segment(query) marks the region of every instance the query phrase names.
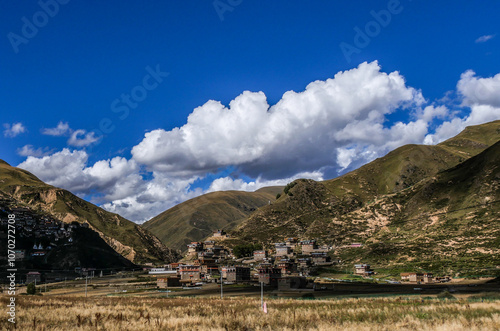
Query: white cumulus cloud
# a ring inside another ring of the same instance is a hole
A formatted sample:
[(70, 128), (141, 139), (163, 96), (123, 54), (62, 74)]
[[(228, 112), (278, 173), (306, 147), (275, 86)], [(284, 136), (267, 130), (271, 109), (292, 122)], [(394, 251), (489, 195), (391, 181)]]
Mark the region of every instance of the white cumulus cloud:
[(151, 169), (172, 175), (191, 176), (235, 164), (243, 172), (255, 177), (262, 176), (266, 179), (285, 178), (304, 171), (313, 171), (336, 163), (336, 148), (346, 143), (347, 137), (339, 137), (336, 133), (345, 129), (354, 122), (375, 125), (383, 123), (385, 115), (393, 112), (399, 108), (422, 103), (423, 99), (419, 91), (406, 86), (404, 78), (397, 72), (384, 73), (377, 62), (359, 64), (357, 68), (336, 74), (334, 78), (310, 83), (303, 92), (287, 91), (276, 105), (270, 107), (263, 92), (243, 92), (226, 107), (219, 102), (212, 100), (192, 112), (184, 126), (168, 131), (159, 129), (146, 133), (144, 140), (132, 149), (133, 158)]
[(27, 131), (26, 127), (20, 122), (16, 123), (10, 124), (7, 123), (3, 125), (4, 127), (4, 136), (7, 137), (12, 138), (18, 136), (18, 135)]
[(463, 117), (456, 117), (444, 122), (436, 129), (434, 133), (426, 136), (424, 143), (429, 144), (435, 144), (452, 137), (459, 133), (468, 126), (480, 124), (500, 119), (500, 74), (487, 78), (477, 77), (475, 71), (469, 70), (462, 74), (457, 86), (457, 90), (462, 99), (462, 106), (469, 107), (470, 111)]
[(480, 37), (475, 40), (476, 43), (482, 43), (486, 42), (495, 37), (495, 35), (484, 35)]
[(85, 130), (82, 129), (72, 132), (70, 137), (68, 140), (68, 145), (78, 147), (84, 147), (90, 145), (95, 142), (99, 141), (99, 137), (96, 137), (94, 132), (89, 132), (88, 134)]
[(72, 131), (69, 126), (70, 125), (66, 122), (62, 122), (62, 121), (58, 123), (57, 127), (53, 128), (46, 128), (41, 131), (43, 135), (58, 136), (63, 136), (68, 134)]
[(26, 156), (24, 157), (32, 156), (39, 157), (49, 155), (53, 153), (53, 150), (49, 149), (49, 147), (41, 148), (36, 148), (36, 149), (31, 145), (26, 145), (21, 148), (17, 148), (17, 154), (21, 156)]
[(287, 178), (272, 180), (262, 180), (262, 178), (258, 178), (253, 181), (247, 182), (241, 179), (234, 179), (230, 177), (223, 177), (215, 179), (211, 184), (207, 191), (207, 192), (224, 191), (234, 190), (241, 191), (245, 191), (252, 192), (264, 187), (275, 186), (283, 186), (297, 179), (304, 178), (312, 179), (320, 181), (324, 180), (322, 171), (317, 171), (315, 172), (307, 172), (299, 173), (291, 177)]
[[(454, 92), (447, 93), (447, 98), (430, 103), (424, 99), (420, 91), (406, 85), (404, 78), (399, 72), (383, 73), (377, 62), (359, 64), (357, 68), (339, 73), (329, 80), (312, 82), (301, 92), (287, 91), (276, 105), (270, 106), (264, 93), (244, 91), (226, 106), (212, 100), (193, 110), (184, 126), (170, 130), (158, 129), (146, 133), (142, 141), (132, 148), (132, 158), (115, 157), (89, 164), (89, 155), (84, 151), (67, 149), (54, 153), (27, 145), (17, 151), (28, 158), (18, 166), (32, 172), (50, 184), (67, 189), (131, 220), (141, 223), (179, 203), (207, 192), (226, 190), (253, 191), (265, 186), (284, 185), (298, 178), (327, 179), (358, 167), (402, 145), (413, 143), (436, 144), (457, 134), (467, 126), (500, 119), (500, 74), (487, 78), (478, 77), (472, 70), (463, 73)], [(68, 144), (78, 147), (85, 146), (97, 138), (83, 130), (72, 130), (67, 123), (60, 122), (56, 128), (46, 129), (44, 134), (69, 136)], [(213, 174), (228, 169), (234, 169), (234, 175), (214, 179), (206, 190), (196, 187), (195, 181), (205, 179), (209, 173)], [(396, 121), (387, 120), (395, 112), (406, 120)]]
[(41, 130), (41, 134), (58, 137), (65, 136), (69, 136), (67, 143), (69, 146), (80, 147), (85, 147), (97, 142), (100, 138), (95, 136), (95, 132), (87, 132), (86, 130), (82, 129), (73, 130), (67, 122), (60, 121), (55, 128), (46, 128)]
[(95, 190), (99, 191), (101, 195), (104, 195), (103, 199), (107, 200), (130, 195), (137, 191), (138, 187), (142, 182), (142, 178), (139, 173), (139, 168), (133, 160), (127, 160), (121, 157), (116, 157), (110, 160), (102, 160), (97, 162), (91, 167), (87, 166), (88, 160), (88, 155), (85, 151), (71, 150), (66, 148), (59, 152), (41, 157), (30, 156), (17, 167), (30, 171), (49, 184), (66, 189), (78, 195), (83, 196)]

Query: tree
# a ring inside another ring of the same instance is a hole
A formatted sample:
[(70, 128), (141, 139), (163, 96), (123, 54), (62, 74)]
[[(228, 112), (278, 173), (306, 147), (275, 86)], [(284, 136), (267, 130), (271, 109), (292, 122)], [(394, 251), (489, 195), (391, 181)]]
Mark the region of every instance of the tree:
[(238, 245), (233, 248), (233, 253), (236, 257), (237, 258), (252, 256), (253, 252), (253, 251), (262, 249), (262, 245), (260, 244), (240, 244), (242, 245)]
[(293, 195), (290, 191), (297, 183), (296, 182), (292, 182), (288, 184), (287, 184), (284, 189), (284, 193), (290, 196), (294, 196)]
[(36, 287), (34, 283), (29, 283), (27, 286), (27, 294), (32, 295), (36, 294)]

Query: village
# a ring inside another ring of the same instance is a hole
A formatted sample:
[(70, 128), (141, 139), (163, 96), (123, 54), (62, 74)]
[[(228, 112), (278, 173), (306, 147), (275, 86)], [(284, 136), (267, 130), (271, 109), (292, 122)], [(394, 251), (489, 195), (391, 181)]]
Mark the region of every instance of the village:
[[(42, 270), (34, 266), (45, 266), (47, 258), (52, 251), (59, 247), (71, 247), (74, 243), (75, 231), (79, 228), (89, 229), (89, 225), (86, 223), (73, 222), (69, 224), (55, 219), (51, 217), (37, 214), (27, 208), (11, 205), (6, 200), (2, 200), (1, 208), (1, 212), (15, 215), (15, 221), (16, 247), (14, 250), (14, 257), (20, 271), (16, 280), (19, 284), (23, 284), (61, 281), (65, 279), (73, 279), (92, 271), (95, 272), (94, 268), (79, 267), (68, 270)], [(7, 218), (2, 217), (0, 220), (0, 238), (6, 240), (7, 236)], [(3, 266), (7, 262), (7, 258), (6, 254), (0, 254), (0, 262)]]
[[(225, 230), (216, 230), (204, 242), (192, 242), (187, 245), (187, 251), (182, 261), (158, 266), (151, 264), (144, 265), (143, 269), (149, 276), (154, 277), (158, 288), (175, 287), (192, 287), (210, 283), (239, 284), (261, 284), (282, 290), (295, 289), (331, 289), (334, 282), (318, 277), (318, 270), (337, 265), (343, 261), (332, 259), (328, 253), (333, 249), (326, 245), (319, 245), (315, 239), (307, 238), (284, 238), (282, 242), (277, 242), (266, 249), (258, 249), (248, 252), (242, 256), (235, 255), (235, 250), (224, 246), (224, 240), (229, 237)], [(75, 222), (68, 224), (49, 217), (35, 214), (26, 208), (15, 206), (3, 206), (2, 212), (16, 214), (16, 230), (18, 241), (23, 243), (22, 247), (15, 248), (15, 259), (19, 262), (43, 261), (52, 249), (60, 245), (73, 245), (74, 230), (80, 227), (88, 228), (88, 224)], [(37, 284), (86, 277), (102, 276), (104, 272), (89, 265), (76, 268), (63, 272), (29, 269), (19, 277), (18, 282), (22, 284), (36, 283)], [(400, 274), (400, 279), (391, 283), (424, 284), (440, 283), (449, 281), (451, 277), (434, 277), (432, 273), (408, 272)], [(351, 265), (351, 274), (360, 278), (358, 280), (371, 279), (378, 273), (367, 263)], [(6, 218), (1, 218), (0, 225), (3, 229), (6, 225)], [(362, 247), (361, 243), (352, 243), (351, 248)], [(5, 237), (5, 231), (0, 231), (0, 237)], [(114, 272), (107, 270), (108, 274)]]
[[(203, 242), (192, 242), (187, 245), (188, 251), (184, 259), (177, 263), (171, 263), (161, 267), (145, 267), (149, 275), (155, 277), (159, 288), (199, 286), (210, 283), (239, 284), (256, 284), (260, 283), (280, 290), (301, 289), (312, 289), (316, 290), (333, 289), (333, 281), (326, 281), (320, 277), (315, 277), (319, 268), (332, 266), (341, 262), (340, 260), (332, 260), (328, 253), (332, 247), (318, 245), (316, 239), (285, 238), (283, 242), (274, 243), (273, 247), (267, 250), (263, 249), (253, 251), (250, 256), (238, 258), (234, 255), (233, 249), (225, 248), (219, 239), (227, 238), (228, 234), (222, 230), (215, 230), (210, 238)], [(394, 281), (390, 283), (425, 284), (439, 283), (449, 281), (451, 277), (433, 277), (432, 273), (410, 272), (400, 274), (400, 281)], [(364, 263), (352, 265), (352, 274), (362, 279), (371, 279), (376, 273), (369, 264)]]
[[(76, 228), (81, 227), (88, 228), (88, 224), (75, 222), (71, 224), (65, 223), (46, 216), (38, 216), (33, 214), (29, 209), (18, 207), (10, 209), (2, 209), (3, 212), (8, 212), (16, 215), (16, 232), (17, 238), (21, 241), (25, 240), (33, 242), (33, 246), (15, 250), (16, 261), (21, 261), (31, 257), (43, 257), (54, 247), (58, 245), (71, 245), (73, 242), (73, 232)], [(2, 227), (7, 225), (7, 218), (1, 218), (0, 223)]]

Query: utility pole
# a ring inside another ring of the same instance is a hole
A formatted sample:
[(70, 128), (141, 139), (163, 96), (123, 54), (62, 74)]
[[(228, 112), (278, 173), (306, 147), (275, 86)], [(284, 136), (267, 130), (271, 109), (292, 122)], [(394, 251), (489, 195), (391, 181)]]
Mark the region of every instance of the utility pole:
[(88, 275), (86, 276), (85, 291), (85, 297), (87, 297), (87, 289), (88, 279)]
[(261, 282), (261, 308), (263, 308), (263, 282)]
[(223, 282), (222, 273), (220, 278), (221, 282), (221, 300), (223, 297)]

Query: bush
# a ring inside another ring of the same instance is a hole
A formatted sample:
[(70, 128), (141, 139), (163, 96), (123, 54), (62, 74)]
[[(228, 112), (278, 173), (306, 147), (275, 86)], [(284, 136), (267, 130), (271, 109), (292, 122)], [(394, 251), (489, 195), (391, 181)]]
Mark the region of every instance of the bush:
[(36, 287), (34, 283), (31, 283), (27, 285), (27, 294), (31, 295), (35, 295), (36, 293)]
[(253, 251), (262, 249), (262, 245), (260, 244), (240, 244), (242, 245), (238, 245), (233, 248), (233, 253), (236, 257), (237, 258), (252, 256), (253, 252)]
[(284, 189), (284, 193), (288, 195), (292, 196), (292, 193), (289, 191), (298, 183), (294, 182), (290, 182), (292, 183), (287, 184)]
[(444, 291), (438, 294), (437, 293), (437, 298), (455, 299), (456, 299), (448, 290), (444, 290)]
[(281, 193), (278, 193), (276, 196), (276, 200), (280, 198), (281, 197)]

